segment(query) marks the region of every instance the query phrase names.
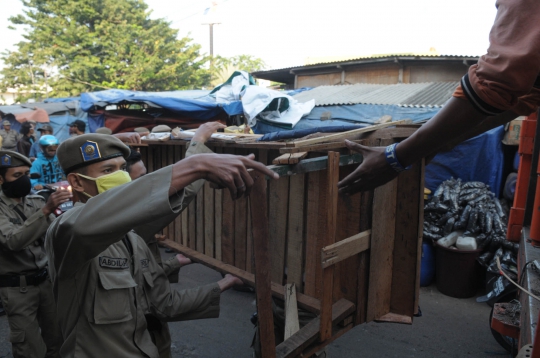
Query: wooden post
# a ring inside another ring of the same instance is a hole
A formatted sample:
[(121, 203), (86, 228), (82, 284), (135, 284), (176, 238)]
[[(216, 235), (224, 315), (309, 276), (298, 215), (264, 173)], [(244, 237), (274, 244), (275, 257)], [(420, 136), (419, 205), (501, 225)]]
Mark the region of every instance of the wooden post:
[[(328, 152), (327, 179), (327, 192), (326, 211), (327, 209), (326, 222), (326, 230), (324, 233), (324, 246), (332, 245), (335, 241), (335, 237), (337, 216), (338, 191), (337, 186), (339, 178), (339, 162), (340, 156), (338, 152)], [(320, 334), (320, 341), (324, 341), (328, 339), (332, 336), (332, 316), (333, 294), (333, 284), (334, 266), (329, 266), (323, 270), (323, 287), (321, 301)]]
[(275, 357), (276, 353), (273, 316), (272, 308), (271, 271), (271, 266), (269, 254), (269, 234), (267, 208), (267, 184), (264, 176), (257, 172), (252, 172), (251, 174), (254, 180), (254, 184), (250, 199), (250, 208), (252, 227), (253, 245), (255, 260), (255, 273), (256, 295), (258, 318), (258, 326), (261, 345), (261, 353), (263, 358), (270, 357)]

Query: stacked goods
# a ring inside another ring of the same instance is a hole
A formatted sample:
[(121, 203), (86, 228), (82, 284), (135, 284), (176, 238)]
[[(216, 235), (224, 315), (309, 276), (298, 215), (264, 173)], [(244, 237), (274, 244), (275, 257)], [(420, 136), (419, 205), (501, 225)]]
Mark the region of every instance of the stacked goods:
[[(490, 190), (489, 186), (481, 182), (464, 182), (451, 178), (440, 185), (425, 206), (424, 211), (424, 227), (423, 236), (425, 240), (430, 240), (448, 248), (467, 251), (480, 249), (485, 251), (477, 260), (491, 271), (495, 257), (500, 256), (505, 268), (511, 272), (518, 272), (515, 268), (515, 259), (518, 249), (518, 244), (507, 241), (505, 237), (506, 233), (507, 214), (501, 203)], [(494, 269), (497, 272), (496, 265)]]

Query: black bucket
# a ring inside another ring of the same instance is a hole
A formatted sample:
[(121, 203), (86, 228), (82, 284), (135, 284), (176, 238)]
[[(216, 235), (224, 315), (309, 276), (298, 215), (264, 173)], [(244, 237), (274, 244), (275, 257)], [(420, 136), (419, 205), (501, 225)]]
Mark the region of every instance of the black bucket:
[(442, 293), (448, 296), (458, 298), (467, 298), (475, 296), (479, 286), (481, 274), (481, 267), (477, 260), (482, 251), (481, 249), (470, 251), (462, 251), (453, 249), (449, 249), (436, 244), (436, 281), (437, 289)]

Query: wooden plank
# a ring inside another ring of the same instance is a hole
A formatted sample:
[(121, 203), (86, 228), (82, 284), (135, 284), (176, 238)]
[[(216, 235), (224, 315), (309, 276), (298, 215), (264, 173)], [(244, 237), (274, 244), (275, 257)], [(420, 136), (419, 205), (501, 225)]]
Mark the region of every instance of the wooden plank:
[[(268, 166), (269, 169), (277, 173), (282, 177), (289, 176), (297, 174), (304, 174), (309, 172), (318, 171), (322, 171), (327, 169), (327, 162), (326, 157), (316, 157), (318, 158), (306, 159), (301, 161), (295, 165), (277, 165), (279, 166), (272, 165)], [(343, 166), (361, 163), (363, 159), (361, 154), (357, 153), (350, 155), (344, 155), (339, 157), (339, 165)]]
[(215, 217), (214, 212), (215, 207), (214, 198), (214, 190), (210, 186), (210, 182), (205, 182), (204, 187), (204, 242), (205, 240), (204, 249), (204, 253), (209, 256), (215, 257), (214, 246), (215, 235), (214, 232), (215, 227), (214, 221)]
[[(406, 138), (413, 134), (417, 129), (417, 127), (411, 127), (401, 126), (394, 128), (386, 128), (375, 131), (371, 133), (365, 133), (358, 135), (359, 139), (351, 140), (356, 143), (359, 143), (367, 139), (374, 139)], [(296, 153), (301, 152), (324, 151), (339, 149), (346, 147), (344, 140), (334, 142), (309, 145), (298, 147), (284, 147), (279, 149), (280, 153)]]
[(266, 165), (268, 164), (268, 150), (266, 149), (260, 149), (258, 152), (258, 156), (257, 160), (263, 164)]
[(235, 266), (246, 270), (247, 237), (247, 211), (248, 199), (244, 197), (239, 199), (235, 201), (235, 232), (234, 237), (235, 259)]
[(295, 284), (286, 284), (285, 287), (285, 327), (284, 340), (286, 340), (290, 337), (300, 329), (299, 324), (298, 312), (297, 303), (296, 292), (296, 288)]
[[(337, 214), (337, 207), (338, 199), (337, 184), (339, 180), (339, 153), (335, 152), (328, 152), (327, 184), (326, 217), (326, 231), (322, 234), (324, 235), (323, 244), (326, 246), (333, 244), (335, 241)], [(333, 266), (323, 269), (323, 291), (321, 299), (320, 334), (320, 340), (324, 341), (328, 339), (332, 336), (332, 317), (333, 291)]]
[(331, 245), (324, 247), (321, 254), (321, 260), (323, 268), (331, 266), (361, 252), (369, 249), (371, 237), (371, 230), (369, 230), (345, 239)]
[(367, 320), (368, 322), (378, 318), (390, 312), (390, 307), (392, 276), (395, 223), (397, 180), (395, 179), (390, 182), (374, 190), (373, 209), (373, 215), (370, 256), (370, 270), (367, 313)]
[[(183, 213), (187, 212), (186, 211), (185, 208), (182, 208), (182, 213), (175, 218), (175, 234), (174, 241), (182, 244), (183, 242), (183, 221), (182, 223)], [(170, 147), (172, 151), (172, 159), (173, 163), (180, 161), (182, 157), (181, 148), (171, 147)]]
[(410, 170), (400, 173), (397, 179), (397, 189), (395, 231), (394, 250), (390, 311), (393, 314), (402, 315), (410, 317), (414, 315), (415, 305), (414, 307), (415, 299), (418, 259), (419, 255), (419, 201), (424, 189), (420, 185), (421, 164), (416, 163)]
[(304, 191), (305, 175), (297, 175), (290, 178), (289, 193), (288, 229), (287, 232), (287, 284), (295, 284), (299, 292), (303, 292), (302, 286), (303, 284), (303, 277), (302, 273), (303, 265), (303, 258), (304, 210)]
[(269, 181), (269, 224), (272, 229), (269, 234), (271, 263), (272, 271), (272, 281), (277, 283), (283, 285), (285, 261), (285, 254), (287, 227), (289, 180), (288, 176), (274, 180)]
[[(254, 272), (253, 267), (254, 267), (253, 258), (253, 244), (252, 227), (251, 216), (248, 211), (247, 217), (247, 221), (246, 225), (247, 229), (246, 237), (247, 235), (246, 242), (246, 259), (245, 270), (252, 273)], [(251, 201), (251, 198), (247, 199)], [(249, 207), (248, 205), (248, 209), (249, 211)]]
[(306, 157), (308, 153), (306, 152), (299, 152), (295, 153), (289, 154), (284, 154), (274, 159), (272, 162), (275, 165), (293, 164), (297, 164), (298, 162)]
[(368, 132), (374, 131), (378, 129), (384, 128), (401, 124), (411, 123), (409, 120), (401, 120), (398, 121), (374, 125), (366, 127), (345, 132), (328, 135), (321, 137), (303, 140), (291, 142), (287, 142), (286, 145), (288, 147), (299, 147), (318, 143), (329, 142), (348, 139), (355, 135)]
[(388, 322), (395, 323), (408, 324), (412, 324), (412, 318), (411, 316), (401, 315), (393, 313), (389, 313), (375, 320), (378, 322)]
[(188, 244), (189, 248), (194, 249), (196, 249), (196, 235), (197, 231), (196, 229), (197, 225), (196, 208), (196, 198), (194, 198), (191, 202), (188, 207), (188, 219), (189, 223), (188, 238)]
[[(244, 284), (254, 287), (255, 285), (255, 275), (240, 269), (232, 265), (226, 264), (219, 260), (207, 256), (194, 250), (170, 240), (166, 240), (162, 243), (167, 247), (171, 248), (189, 258), (195, 263), (199, 263), (216, 271), (223, 274), (231, 274), (240, 278)], [(320, 301), (307, 295), (297, 292), (297, 303), (298, 307), (310, 312), (317, 314), (320, 312)], [(284, 286), (272, 283), (271, 286), (273, 296), (281, 300), (285, 300), (285, 291)]]
[[(359, 258), (357, 278), (357, 302), (356, 300), (357, 309), (355, 319), (355, 325), (356, 325), (366, 322), (367, 314), (368, 289), (369, 283), (369, 262), (370, 252), (366, 251), (359, 254)], [(373, 196), (373, 191), (360, 193), (360, 204), (361, 208), (360, 219), (360, 231), (371, 229), (372, 208)]]
[[(221, 244), (222, 260), (224, 263), (234, 265), (234, 244), (235, 222), (235, 204), (229, 192), (227, 191), (222, 193), (222, 227)], [(234, 154), (234, 149), (225, 148), (223, 153), (230, 154)]]
[[(223, 198), (224, 190), (214, 190), (215, 206), (215, 222), (214, 220), (215, 227), (214, 232), (215, 236), (214, 240), (215, 244), (214, 248), (215, 252), (215, 258), (222, 261), (222, 220), (223, 202)], [(222, 153), (222, 148), (216, 148), (215, 152), (219, 154)]]
[[(319, 184), (320, 172), (307, 173), (308, 179), (306, 217), (306, 244), (305, 282), (304, 293), (311, 296), (320, 297), (320, 293), (317, 287), (320, 287), (320, 280), (317, 280), (317, 276), (321, 278), (322, 272), (320, 261), (320, 255), (322, 244), (322, 235), (319, 235), (319, 201), (320, 189)], [(318, 276), (316, 272), (320, 272)]]
[(205, 226), (204, 219), (204, 199), (205, 187), (203, 186), (197, 194), (196, 197), (196, 250), (200, 252), (204, 253), (204, 224)]
[[(419, 213), (418, 218), (418, 253), (416, 271), (416, 280), (415, 299), (414, 308), (415, 306), (414, 315), (418, 314), (419, 310), (420, 280), (421, 255), (422, 255), (423, 230), (424, 214), (424, 194), (422, 189), (419, 195), (419, 205), (418, 209)], [(421, 164), (419, 185), (421, 189), (425, 187), (425, 159), (422, 159)]]
[(273, 158), (272, 164), (274, 165), (278, 165), (289, 164), (290, 154), (284, 154), (280, 156), (274, 159)]
[(267, 253), (269, 252), (269, 224), (267, 212), (267, 184), (265, 179), (256, 172), (250, 173), (254, 179), (252, 194), (256, 201), (252, 200), (250, 210), (252, 218), (252, 230), (254, 242), (255, 266), (256, 300), (257, 304), (259, 336), (261, 343), (261, 354), (263, 358), (267, 357), (271, 358), (275, 357), (276, 352), (271, 292), (271, 265), (270, 258)]
[[(276, 357), (284, 358), (287, 357), (298, 357), (302, 352), (305, 349), (316, 340), (319, 334), (320, 318), (318, 317), (311, 321), (288, 339), (283, 342), (276, 347)], [(349, 301), (342, 299), (335, 303), (332, 307), (332, 315), (331, 317), (332, 323), (338, 323), (354, 311), (355, 305)]]

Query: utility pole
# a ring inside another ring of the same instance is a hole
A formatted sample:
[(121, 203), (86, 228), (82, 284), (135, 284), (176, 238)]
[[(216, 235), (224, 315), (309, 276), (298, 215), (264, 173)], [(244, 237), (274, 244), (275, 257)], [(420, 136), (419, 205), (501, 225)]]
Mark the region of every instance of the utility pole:
[(213, 26), (216, 25), (221, 24), (218, 22), (213, 22), (209, 23), (203, 23), (203, 25), (209, 25), (210, 43), (210, 52), (211, 62), (210, 64), (212, 68), (213, 66)]

